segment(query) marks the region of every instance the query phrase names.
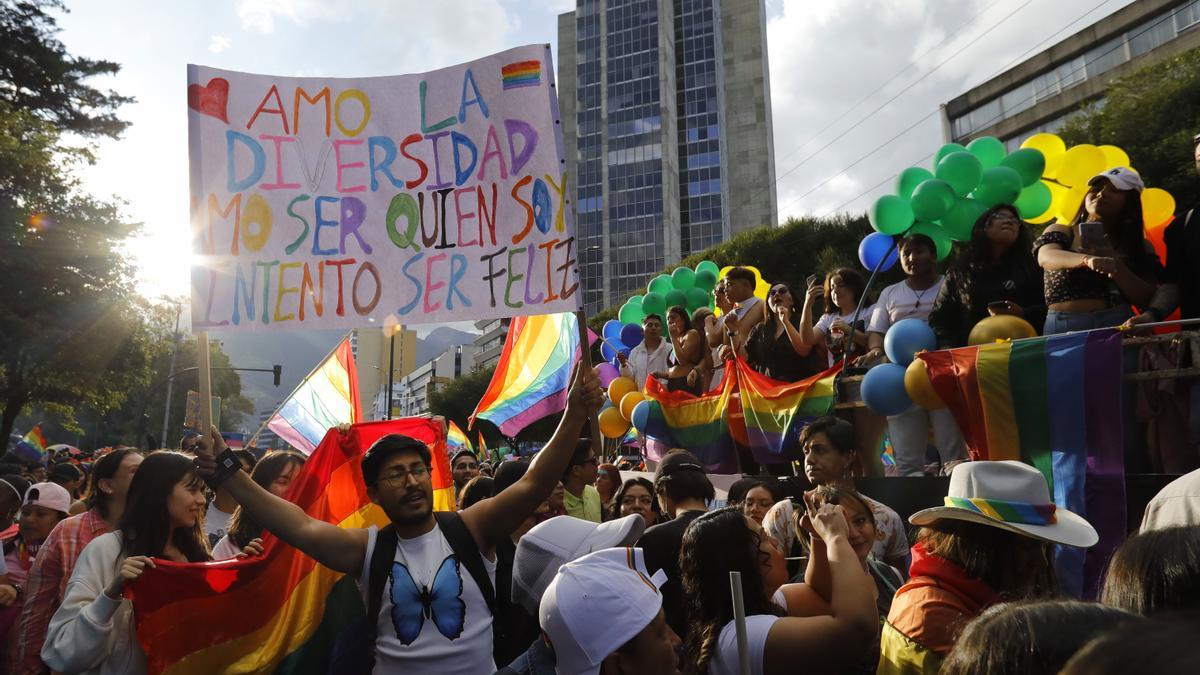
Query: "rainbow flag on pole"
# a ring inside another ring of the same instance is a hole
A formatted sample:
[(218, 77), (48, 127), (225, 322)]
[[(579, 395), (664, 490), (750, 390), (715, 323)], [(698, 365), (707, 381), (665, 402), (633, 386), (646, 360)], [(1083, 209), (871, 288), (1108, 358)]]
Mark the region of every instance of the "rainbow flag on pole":
[(448, 425), (447, 442), (449, 453), (452, 454), (462, 449), (474, 450), (467, 436), (455, 422), (449, 420)]
[[(161, 560), (126, 589), (135, 609), (137, 637), (146, 653), (149, 673), (191, 674), (226, 673), (340, 673), (339, 649), (349, 648), (366, 613), (356, 580), (318, 565), (313, 559), (267, 535), (264, 555), (252, 559), (190, 564)], [(440, 425), (428, 419), (410, 418), (355, 425), (345, 437), (335, 431), (325, 435), (286, 496), (313, 517), (348, 529), (388, 523), (381, 509), (369, 501), (359, 465), (363, 451), (384, 434), (400, 433), (428, 443), (434, 462), (435, 509), (453, 508), (453, 484)]]
[(789, 431), (795, 432), (815, 419), (830, 413), (834, 403), (834, 380), (841, 367), (840, 363), (824, 372), (794, 383), (776, 381), (755, 371), (744, 361), (738, 358), (734, 367), (736, 374), (747, 443), (756, 459), (765, 462), (780, 462), (785, 439)]
[(527, 425), (541, 418), (565, 410), (568, 386), (573, 366), (579, 356), (580, 344), (577, 319), (574, 313), (564, 313), (518, 317), (512, 320), (498, 364), (489, 386), (470, 419), (471, 426), (477, 418), (490, 421), (506, 436), (515, 436)]
[(1100, 543), (1085, 552), (1061, 547), (1056, 559), (1061, 583), (1076, 595), (1092, 592), (1110, 554), (1124, 538), (1126, 525), (1122, 417), (1122, 336), (1115, 330), (1107, 329), (924, 353), (918, 355), (926, 364), (934, 389), (955, 416), (973, 460), (1022, 460), (1036, 467), (1045, 475), (1057, 504), (1087, 518), (1100, 534)]
[(14, 453), (27, 462), (35, 462), (43, 465), (47, 464), (48, 458), (47, 445), (38, 423), (14, 446)]
[(358, 390), (357, 373), (349, 337), (346, 337), (300, 384), (284, 402), (267, 423), (267, 427), (290, 445), (307, 454), (311, 454), (329, 429), (338, 425), (356, 423), (362, 420)]

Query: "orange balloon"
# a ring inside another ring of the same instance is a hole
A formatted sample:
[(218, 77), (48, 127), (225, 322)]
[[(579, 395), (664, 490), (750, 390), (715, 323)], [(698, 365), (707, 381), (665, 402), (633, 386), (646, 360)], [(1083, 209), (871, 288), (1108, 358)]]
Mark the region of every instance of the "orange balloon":
[(634, 391), (626, 394), (620, 400), (619, 407), (622, 417), (628, 421), (631, 421), (633, 410), (637, 404), (645, 400), (645, 396), (639, 392)]
[(614, 405), (618, 405), (626, 394), (640, 390), (638, 386), (631, 378), (625, 377), (618, 377), (611, 382), (608, 388), (609, 399)]
[(999, 341), (1036, 337), (1038, 332), (1029, 322), (1022, 318), (1011, 315), (997, 315), (985, 318), (977, 323), (972, 329), (968, 338), (968, 345), (972, 346), (988, 344)]
[(598, 424), (602, 435), (607, 438), (613, 439), (623, 437), (627, 432), (630, 425), (629, 421), (623, 418), (620, 412), (616, 407), (603, 409), (598, 416)]
[(915, 358), (905, 370), (904, 383), (906, 391), (913, 401), (924, 408), (931, 410), (943, 409), (947, 407), (946, 403), (940, 398), (934, 389), (929, 376), (925, 362), (919, 358)]

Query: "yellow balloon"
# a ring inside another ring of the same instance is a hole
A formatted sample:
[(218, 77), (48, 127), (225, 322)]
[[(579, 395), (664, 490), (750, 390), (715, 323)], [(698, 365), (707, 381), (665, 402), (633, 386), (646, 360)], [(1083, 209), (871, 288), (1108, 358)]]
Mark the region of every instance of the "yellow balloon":
[(1104, 170), (1106, 161), (1104, 153), (1096, 146), (1089, 144), (1079, 144), (1069, 149), (1064, 156), (1056, 178), (1062, 184), (1074, 187), (1085, 186), (1089, 180)]
[(639, 392), (634, 391), (626, 394), (620, 399), (619, 408), (622, 416), (626, 421), (631, 421), (632, 413), (637, 404), (645, 400), (644, 395)]
[(1044, 178), (1054, 178), (1066, 152), (1065, 142), (1057, 135), (1050, 133), (1039, 133), (1027, 139), (1021, 144), (1020, 148), (1032, 148), (1041, 152), (1045, 159)]
[(608, 393), (610, 401), (615, 405), (619, 404), (624, 396), (629, 393), (639, 391), (639, 386), (635, 383), (633, 379), (626, 377), (616, 377), (610, 384), (608, 388)]
[(1049, 190), (1051, 195), (1051, 204), (1043, 214), (1034, 218), (1027, 219), (1027, 222), (1034, 224), (1044, 224), (1055, 218), (1062, 201), (1069, 192), (1066, 188), (1054, 182), (1041, 181)]
[(613, 439), (622, 437), (629, 430), (630, 422), (622, 417), (620, 412), (616, 407), (603, 409), (598, 416), (598, 422), (601, 434), (607, 438)]
[(985, 318), (977, 323), (972, 329), (968, 338), (968, 345), (973, 346), (993, 343), (997, 341), (1036, 337), (1038, 332), (1029, 322), (1022, 318), (1011, 315), (997, 315)]
[(931, 410), (946, 408), (946, 404), (937, 394), (932, 385), (925, 362), (919, 358), (915, 358), (906, 369), (904, 377), (904, 386), (910, 398), (916, 403), (924, 408)]
[(1168, 219), (1174, 215), (1176, 204), (1174, 198), (1166, 191), (1160, 188), (1147, 188), (1141, 195), (1144, 226), (1146, 230), (1152, 230), (1157, 228)]
[(1060, 223), (1070, 223), (1074, 218), (1081, 206), (1088, 191), (1088, 185), (1086, 183), (1069, 189), (1063, 198), (1056, 213), (1057, 218)]
[(1130, 160), (1128, 154), (1119, 147), (1111, 145), (1101, 145), (1099, 147), (1105, 158), (1105, 163), (1104, 170), (1119, 167), (1124, 167), (1128, 168), (1130, 165)]

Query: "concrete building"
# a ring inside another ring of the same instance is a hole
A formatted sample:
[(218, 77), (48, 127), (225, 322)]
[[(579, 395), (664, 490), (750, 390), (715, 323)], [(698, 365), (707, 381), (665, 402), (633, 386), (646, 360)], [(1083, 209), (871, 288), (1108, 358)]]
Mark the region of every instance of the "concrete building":
[(574, 215), (586, 309), (591, 313), (623, 301), (666, 266), (748, 229), (777, 222), (764, 0), (577, 0), (575, 11), (559, 15), (558, 89), (568, 173), (574, 185)]
[(477, 321), (474, 327), (482, 333), (474, 342), (476, 349), (475, 363), (477, 368), (484, 369), (492, 367), (498, 363), (508, 331), (509, 319), (504, 319)]
[[(364, 409), (364, 413), (368, 413), (371, 403), (388, 382), (389, 349), (393, 344), (386, 329), (357, 329), (351, 333), (351, 344), (355, 356), (358, 376), (360, 401)], [(395, 333), (393, 368), (393, 382), (398, 381), (416, 368), (417, 335), (415, 331), (398, 326)]]
[(255, 439), (255, 447), (263, 452), (276, 449), (284, 448), (287, 444), (278, 437), (275, 433), (265, 426), (267, 422), (274, 413), (274, 409), (266, 410), (260, 412), (258, 418), (257, 428), (261, 429)]
[(1119, 10), (945, 104), (942, 108), (944, 138), (962, 143), (980, 136), (995, 136), (1003, 140), (1011, 151), (1032, 134), (1057, 131), (1071, 114), (1087, 104), (1102, 104), (1105, 92), (1112, 81), (1141, 67), (1179, 54), (1200, 46), (1200, 0), (1140, 0)]
[[(450, 348), (430, 361), (418, 367), (394, 383), (391, 399), (392, 418), (429, 414), (428, 395), (433, 389), (475, 369), (476, 365), (475, 359), (477, 348), (473, 345), (459, 345)], [(372, 398), (373, 404), (371, 419), (382, 419), (386, 417), (388, 399), (386, 379)]]

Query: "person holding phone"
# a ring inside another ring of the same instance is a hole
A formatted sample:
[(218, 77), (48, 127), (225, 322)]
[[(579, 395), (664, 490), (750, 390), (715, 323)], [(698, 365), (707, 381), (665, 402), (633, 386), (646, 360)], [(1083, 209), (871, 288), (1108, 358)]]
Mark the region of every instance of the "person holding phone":
[(800, 311), (796, 312), (797, 300), (787, 284), (779, 283), (772, 285), (767, 295), (767, 312), (763, 321), (751, 330), (743, 348), (739, 352), (755, 370), (774, 379), (786, 382), (795, 382), (824, 371), (828, 366), (828, 360), (822, 343), (809, 344), (805, 342), (801, 333), (802, 327), (813, 325), (812, 308), (816, 298), (821, 297), (821, 287), (815, 283), (815, 276), (806, 291)]
[(1001, 314), (1013, 315), (1023, 318), (1040, 331), (1044, 323), (1046, 310), (1042, 287), (1043, 275), (1032, 253), (1029, 230), (1012, 205), (1002, 204), (991, 208), (978, 219), (973, 228), (969, 248), (961, 254), (948, 271), (928, 321), (938, 338), (939, 348), (965, 347), (971, 328), (984, 318)]
[(1146, 306), (1151, 300), (1161, 275), (1161, 266), (1149, 242), (1145, 240), (1140, 196), (1144, 188), (1143, 180), (1129, 168), (1117, 167), (1097, 175), (1089, 181), (1089, 189), (1076, 215), (1069, 225), (1051, 225), (1033, 244), (1037, 259), (1044, 272), (1044, 294), (1048, 309), (1044, 333), (1054, 334), (1119, 325), (1132, 317), (1131, 305)]
[(814, 288), (820, 289), (823, 313), (815, 325), (801, 324), (801, 336), (807, 344), (816, 344), (823, 341), (827, 348), (830, 367), (849, 352), (852, 356), (864, 352), (868, 346), (866, 327), (874, 307), (866, 305), (859, 311), (858, 306), (864, 295), (866, 283), (861, 274), (851, 268), (839, 268), (828, 274), (822, 285), (818, 285), (818, 278), (814, 275), (810, 277), (809, 292), (815, 295)]

